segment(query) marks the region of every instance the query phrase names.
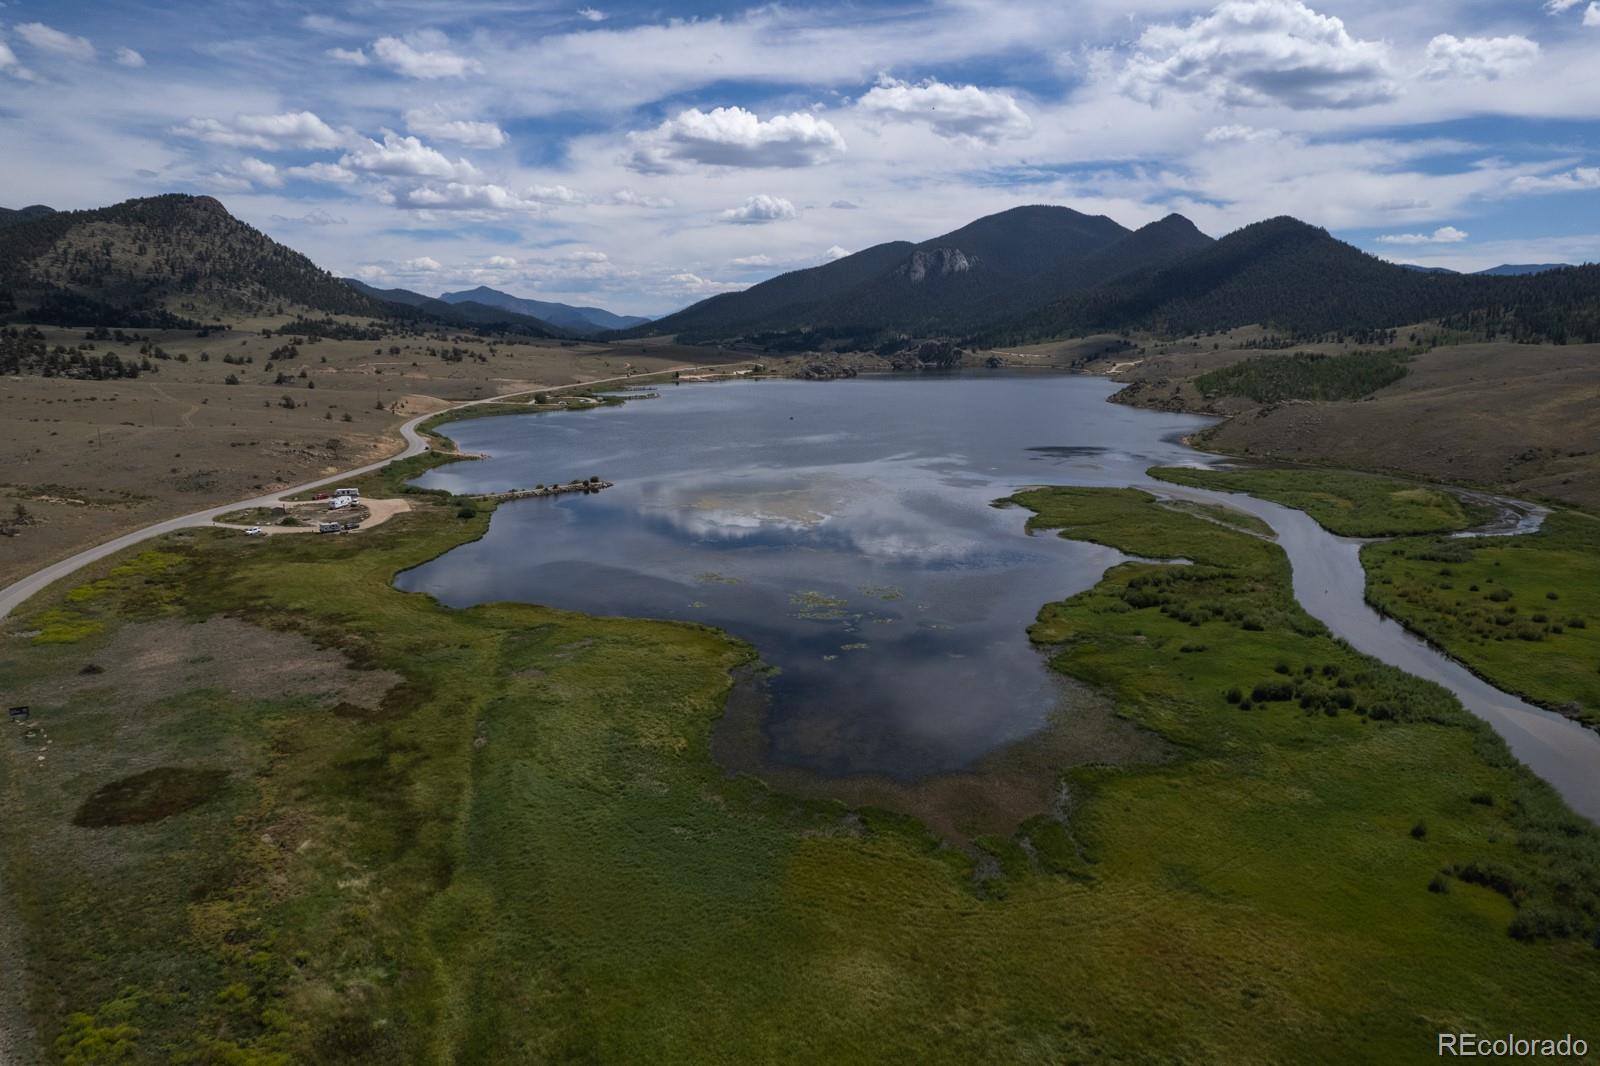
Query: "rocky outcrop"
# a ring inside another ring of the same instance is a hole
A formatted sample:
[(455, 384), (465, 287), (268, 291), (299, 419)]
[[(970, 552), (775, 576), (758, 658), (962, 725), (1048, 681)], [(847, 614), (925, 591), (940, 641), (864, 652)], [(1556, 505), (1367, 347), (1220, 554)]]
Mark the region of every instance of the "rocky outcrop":
[(979, 260), (974, 256), (969, 256), (958, 248), (936, 248), (915, 251), (900, 271), (912, 284), (920, 283), (930, 277), (938, 277), (969, 272), (977, 267)]

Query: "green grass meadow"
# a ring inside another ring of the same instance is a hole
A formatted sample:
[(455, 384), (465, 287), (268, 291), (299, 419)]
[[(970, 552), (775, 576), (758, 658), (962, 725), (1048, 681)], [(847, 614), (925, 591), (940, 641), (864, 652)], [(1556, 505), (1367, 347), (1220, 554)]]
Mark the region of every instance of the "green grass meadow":
[(1278, 468), (1221, 470), (1181, 467), (1160, 467), (1148, 471), (1156, 479), (1188, 486), (1249, 494), (1305, 511), (1336, 536), (1371, 537), (1449, 532), (1470, 527), (1492, 517), (1491, 510), (1464, 501), (1447, 490), (1378, 475), (1346, 471), (1300, 468)]
[(1537, 534), (1488, 538), (1410, 538), (1367, 546), (1361, 555), (1368, 574), (1368, 599), (1379, 609), (1396, 618), (1502, 688), (1590, 724), (1600, 726), (1600, 520), (1574, 511), (1552, 513)]
[[(1017, 497), (1033, 528), (1193, 565), (1124, 564), (1086, 594), (1043, 607), (1031, 634), (1057, 669), (1111, 693), (1122, 716), (1168, 740), (1176, 754), (1158, 765), (1079, 767), (1063, 777), (1063, 801), (976, 849), (951, 845), (907, 817), (784, 796), (714, 764), (708, 738), (748, 646), (696, 625), (585, 617), (516, 603), (455, 610), (391, 587), (392, 576), (482, 532), (493, 508), (466, 518), (441, 498), (356, 537), (245, 538), (212, 531), (164, 542), (83, 585), (94, 593), (47, 596), (1, 629), (6, 676), (44, 689), (94, 662), (112, 687), (122, 675), (104, 651), (125, 627), (231, 618), (304, 641), (394, 685), (373, 707), (331, 706), (315, 697), (182, 689), (157, 701), (97, 698), (93, 687), (34, 701), (34, 718), (0, 742), (3, 882), (25, 926), (30, 1013), (47, 1060), (74, 1063), (888, 1062), (1391, 1063), (1432, 1059), (1439, 1030), (1585, 1035), (1600, 988), (1600, 839), (1444, 692), (1366, 659), (1333, 640), (1292, 601), (1286, 561), (1274, 545), (1128, 490), (1040, 489)], [(142, 803), (170, 778), (183, 809), (149, 822), (74, 825), (85, 804)]]

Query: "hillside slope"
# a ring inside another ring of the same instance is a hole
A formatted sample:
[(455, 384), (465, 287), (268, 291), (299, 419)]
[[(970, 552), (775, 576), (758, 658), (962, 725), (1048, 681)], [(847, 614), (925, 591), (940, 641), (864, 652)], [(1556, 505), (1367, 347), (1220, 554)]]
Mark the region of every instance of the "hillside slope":
[(162, 319), (205, 319), (294, 308), (333, 314), (376, 315), (381, 309), (303, 256), (235, 218), (214, 198), (170, 193), (93, 210), (52, 213), (0, 228), (0, 311), (37, 321), (79, 325), (159, 323)]

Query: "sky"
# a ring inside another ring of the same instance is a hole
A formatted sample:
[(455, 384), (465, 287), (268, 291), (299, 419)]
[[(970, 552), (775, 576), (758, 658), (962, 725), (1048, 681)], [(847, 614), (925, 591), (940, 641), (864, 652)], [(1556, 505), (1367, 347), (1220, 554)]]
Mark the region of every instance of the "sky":
[(1468, 270), (1504, 263), (1600, 261), (1600, 0), (1222, 0), (935, 0), (917, 3), (566, 3), (519, 0), (209, 0), (3, 0), (0, 4), (0, 206), (93, 207), (170, 191), (215, 195), (237, 216), (337, 273), (432, 294), (476, 286), (651, 316), (888, 240), (924, 240), (1017, 204), (1057, 203), (1136, 227), (1178, 211), (1215, 237), (1268, 216), (1291, 214), (1387, 259)]

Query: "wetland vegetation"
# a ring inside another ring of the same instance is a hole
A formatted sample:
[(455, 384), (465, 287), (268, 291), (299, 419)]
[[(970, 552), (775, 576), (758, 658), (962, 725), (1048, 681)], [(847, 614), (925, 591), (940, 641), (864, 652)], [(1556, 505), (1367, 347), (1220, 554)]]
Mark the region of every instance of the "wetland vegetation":
[[(1297, 608), (1276, 546), (1131, 490), (1044, 489), (1019, 495), (1035, 528), (1190, 564), (1124, 563), (1086, 593), (1043, 607), (1032, 633), (1056, 669), (1106, 691), (1121, 718), (1163, 743), (1165, 758), (1070, 768), (1056, 800), (977, 843), (951, 843), (910, 818), (815, 795), (801, 800), (716, 765), (708, 739), (748, 647), (702, 625), (589, 617), (518, 603), (451, 609), (391, 587), (392, 574), (484, 532), (492, 506), (463, 521), (443, 495), (359, 538), (246, 538), (210, 531), (174, 538), (8, 624), (7, 661), (36, 710), (5, 746), (4, 882), (29, 922), (30, 1015), (63, 1061), (330, 1062), (572, 1058), (674, 1062), (845, 1061), (1191, 1057), (1235, 1061), (1405, 1057), (1431, 1044), (1440, 1019), (1468, 1028), (1562, 1031), (1589, 1010), (1595, 978), (1597, 836), (1443, 691), (1349, 651)], [(162, 801), (172, 781), (184, 799), (161, 817), (88, 829), (71, 823), (86, 802)], [(129, 648), (192, 648), (176, 666), (144, 661)], [(246, 685), (248, 673), (295, 667)]]
[(1363, 537), (1456, 532), (1487, 520), (1495, 514), (1491, 507), (1470, 502), (1445, 489), (1378, 475), (1350, 471), (1304, 468), (1209, 469), (1193, 467), (1161, 467), (1148, 472), (1156, 479), (1176, 484), (1255, 495), (1306, 512), (1330, 532), (1340, 536)]
[(1368, 574), (1368, 599), (1377, 606), (1502, 688), (1591, 725), (1600, 728), (1600, 521), (1578, 511), (1558, 511), (1548, 516), (1537, 533), (1494, 538), (1407, 538), (1365, 547), (1361, 557)]

